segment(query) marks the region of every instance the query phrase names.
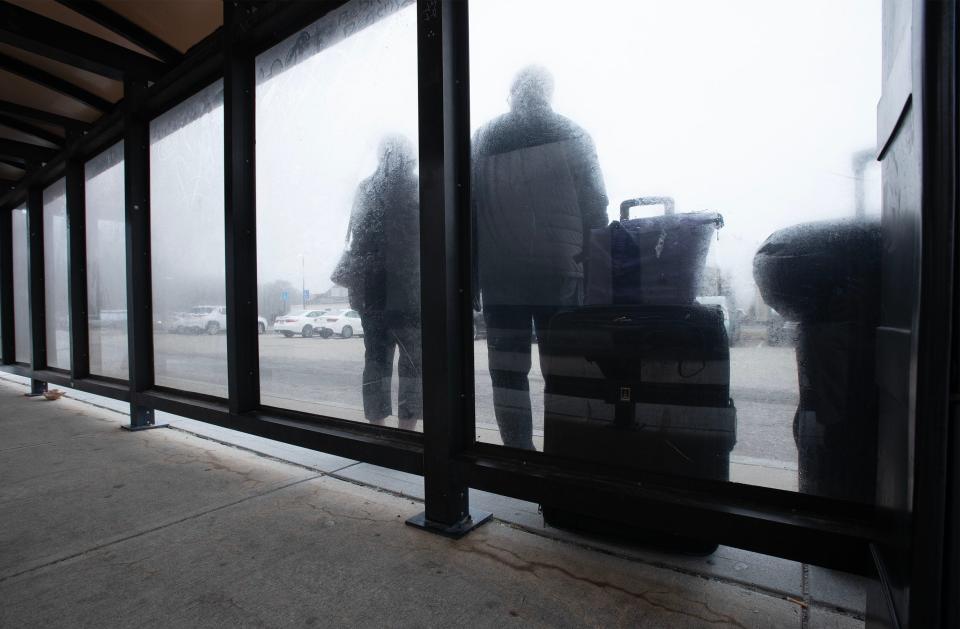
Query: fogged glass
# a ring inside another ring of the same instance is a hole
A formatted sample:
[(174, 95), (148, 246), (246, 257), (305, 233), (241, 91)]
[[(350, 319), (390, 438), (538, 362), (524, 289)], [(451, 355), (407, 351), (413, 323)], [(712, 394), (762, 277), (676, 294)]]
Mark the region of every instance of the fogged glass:
[(28, 242), (27, 213), (25, 208), (20, 207), (12, 212), (12, 236), (14, 303), (15, 349), (15, 358), (17, 362), (29, 364), (32, 362), (32, 346), (29, 311)]
[(353, 1), (257, 58), (257, 208), (259, 311), (267, 325), (260, 339), (261, 399), (267, 405), (416, 430), (421, 416), (418, 177), (417, 172), (417, 91), (416, 6), (410, 2), (366, 3)]
[(65, 180), (61, 179), (43, 191), (43, 222), (46, 334), (47, 366), (56, 368), (70, 369), (70, 344), (67, 231)]
[(217, 81), (150, 123), (151, 238), (154, 326), (155, 380), (158, 385), (223, 397), (227, 397), (224, 245), (223, 94), (222, 81)]
[(876, 107), (880, 92), (880, 4), (872, 0), (789, 4), (744, 0), (733, 3), (639, 1), (594, 3), (588, 12), (570, 3), (493, 1), (470, 4), (470, 63), (473, 176), (476, 413), (477, 440), (639, 470), (740, 482), (868, 501), (873, 499), (877, 413), (873, 371), (873, 336), (878, 310), (880, 174), (875, 159)]
[(129, 374), (128, 363), (125, 234), (125, 199), (123, 155), (122, 141), (85, 164), (86, 229), (89, 343), (90, 347), (90, 372), (95, 375), (127, 379)]

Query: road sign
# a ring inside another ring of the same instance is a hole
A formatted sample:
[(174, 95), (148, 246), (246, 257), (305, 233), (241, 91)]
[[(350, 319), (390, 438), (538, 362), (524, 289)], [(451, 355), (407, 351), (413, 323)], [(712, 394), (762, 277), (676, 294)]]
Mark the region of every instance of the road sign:
[(281, 294), (281, 300), (285, 302), (289, 301), (289, 295), (288, 291), (283, 291)]
[(310, 298), (310, 293), (309, 289), (304, 289), (303, 292), (303, 300), (305, 304)]

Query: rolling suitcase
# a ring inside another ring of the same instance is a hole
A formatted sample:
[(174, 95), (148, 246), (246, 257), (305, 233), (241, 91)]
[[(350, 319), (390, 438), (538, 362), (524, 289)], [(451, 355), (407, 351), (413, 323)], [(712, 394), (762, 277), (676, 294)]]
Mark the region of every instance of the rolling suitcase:
[[(693, 220), (681, 225), (681, 232), (694, 234), (694, 242), (677, 242), (676, 234), (662, 235), (667, 223), (654, 221), (664, 243), (676, 242), (671, 253), (674, 268), (662, 267), (645, 275), (636, 268), (648, 263), (643, 247), (610, 247), (610, 268), (621, 269), (620, 277), (605, 283), (594, 263), (594, 252), (590, 252), (588, 286), (621, 286), (608, 295), (620, 295), (609, 303), (571, 309), (554, 315), (539, 343), (545, 384), (544, 453), (640, 471), (718, 480), (729, 480), (729, 456), (736, 440), (736, 411), (730, 399), (729, 342), (720, 307), (696, 304), (696, 282), (704, 263), (710, 235), (723, 221), (714, 213), (696, 213)], [(673, 549), (703, 554), (712, 552), (717, 545), (656, 534), (618, 516), (613, 505), (608, 512), (587, 514), (549, 504), (542, 504), (545, 521), (550, 525), (635, 538)], [(632, 241), (656, 248), (644, 232)], [(628, 287), (630, 268), (641, 287)], [(661, 279), (679, 278), (682, 286)], [(661, 246), (661, 260), (668, 244)], [(672, 216), (670, 203), (666, 216)]]

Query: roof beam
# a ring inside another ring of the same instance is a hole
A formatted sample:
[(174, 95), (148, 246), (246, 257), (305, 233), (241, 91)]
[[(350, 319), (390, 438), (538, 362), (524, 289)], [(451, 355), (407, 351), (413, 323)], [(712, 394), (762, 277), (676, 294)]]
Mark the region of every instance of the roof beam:
[(120, 80), (127, 76), (156, 79), (165, 72), (165, 64), (152, 58), (104, 40), (4, 1), (0, 1), (0, 42), (4, 43), (110, 78)]
[(7, 71), (20, 76), (32, 82), (84, 103), (101, 111), (108, 111), (112, 106), (111, 102), (59, 77), (44, 71), (20, 60), (0, 53), (0, 68)]
[(25, 170), (26, 165), (26, 161), (21, 158), (8, 158), (0, 155), (0, 163), (22, 170)]
[(0, 101), (0, 113), (6, 113), (38, 121), (63, 127), (66, 129), (85, 129), (89, 128), (90, 124), (78, 119), (72, 118), (14, 103), (7, 101)]
[(8, 139), (0, 138), (0, 156), (17, 159), (20, 158), (28, 162), (33, 161), (49, 161), (56, 152), (56, 150), (28, 143)]
[(95, 0), (56, 0), (61, 4), (106, 28), (166, 62), (171, 63), (178, 62), (184, 57), (178, 50), (155, 35)]
[(0, 113), (0, 125), (2, 125), (51, 143), (59, 147), (63, 147), (65, 143), (65, 138), (40, 127), (34, 125), (8, 114)]

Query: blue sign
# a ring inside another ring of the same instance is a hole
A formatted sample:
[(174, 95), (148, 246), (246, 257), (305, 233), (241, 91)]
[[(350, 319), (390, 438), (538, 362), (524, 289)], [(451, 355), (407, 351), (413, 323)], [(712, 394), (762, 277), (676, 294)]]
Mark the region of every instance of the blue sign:
[(289, 300), (289, 295), (288, 291), (283, 291), (281, 294), (281, 300), (285, 302)]
[(304, 289), (303, 292), (303, 299), (304, 303), (310, 299), (310, 293), (309, 289)]

